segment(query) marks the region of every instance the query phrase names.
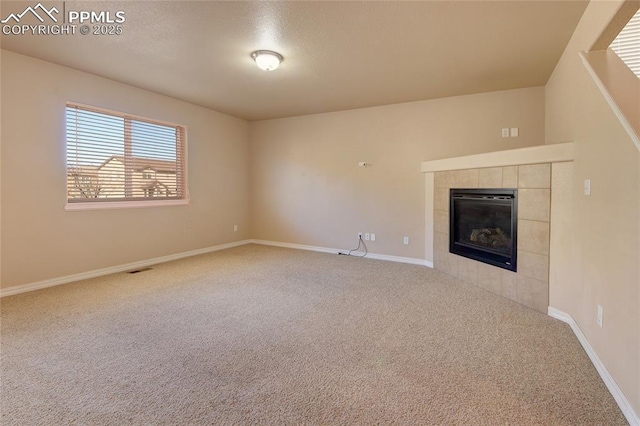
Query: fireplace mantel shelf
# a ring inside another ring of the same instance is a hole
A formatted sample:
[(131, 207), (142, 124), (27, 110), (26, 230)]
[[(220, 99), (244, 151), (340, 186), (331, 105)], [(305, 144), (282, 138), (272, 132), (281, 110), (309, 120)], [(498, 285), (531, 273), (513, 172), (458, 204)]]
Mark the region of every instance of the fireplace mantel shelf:
[(524, 148), (457, 157), (422, 162), (421, 172), (426, 173), (455, 170), (510, 166), (518, 165), (574, 161), (574, 142), (567, 142), (565, 143), (536, 146)]

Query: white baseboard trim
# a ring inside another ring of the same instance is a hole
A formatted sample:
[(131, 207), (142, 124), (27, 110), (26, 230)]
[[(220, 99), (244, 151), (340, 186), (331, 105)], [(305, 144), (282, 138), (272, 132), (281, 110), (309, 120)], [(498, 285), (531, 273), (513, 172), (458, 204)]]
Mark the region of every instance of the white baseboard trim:
[(97, 277), (122, 272), (189, 257), (226, 249), (242, 245), (249, 244), (252, 240), (243, 240), (235, 242), (174, 254), (136, 262), (85, 272), (41, 281), (27, 284), (9, 287), (5, 289), (0, 289), (0, 297), (4, 297), (68, 283)]
[[(346, 253), (348, 250), (322, 247), (271, 241), (253, 239), (251, 243), (262, 245), (272, 246), (295, 249), (312, 251), (325, 253), (336, 254), (340, 252)], [(433, 263), (422, 259), (396, 256), (372, 253), (370, 251), (365, 258), (371, 259), (381, 260), (425, 266), (433, 269)], [(365, 252), (353, 252), (354, 255), (358, 256), (362, 256)]]
[(640, 426), (640, 418), (631, 405), (597, 354), (571, 315), (552, 307), (548, 307), (548, 315), (569, 324), (578, 339), (607, 387), (617, 403), (630, 425), (631, 426)]
[[(27, 284), (9, 287), (5, 289), (0, 289), (0, 298), (73, 282), (121, 272), (167, 262), (184, 258), (226, 249), (251, 243), (263, 245), (305, 250), (335, 254), (348, 251), (337, 249), (279, 242), (260, 240), (243, 240), (241, 241), (209, 247), (145, 260), (76, 274), (45, 280)], [(395, 256), (371, 253), (368, 253), (366, 257), (370, 259), (382, 260), (426, 266), (432, 268), (434, 263), (421, 259)], [(361, 255), (364, 253), (358, 252), (354, 252), (355, 255)]]

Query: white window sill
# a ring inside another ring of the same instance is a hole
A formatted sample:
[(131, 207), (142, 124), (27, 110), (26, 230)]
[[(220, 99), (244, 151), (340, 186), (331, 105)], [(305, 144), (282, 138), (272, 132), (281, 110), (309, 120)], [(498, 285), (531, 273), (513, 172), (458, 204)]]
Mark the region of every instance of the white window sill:
[(118, 209), (141, 208), (163, 207), (170, 206), (180, 206), (189, 205), (189, 199), (185, 199), (183, 200), (169, 200), (147, 201), (116, 201), (96, 202), (74, 203), (68, 203), (64, 206), (66, 211), (97, 210)]

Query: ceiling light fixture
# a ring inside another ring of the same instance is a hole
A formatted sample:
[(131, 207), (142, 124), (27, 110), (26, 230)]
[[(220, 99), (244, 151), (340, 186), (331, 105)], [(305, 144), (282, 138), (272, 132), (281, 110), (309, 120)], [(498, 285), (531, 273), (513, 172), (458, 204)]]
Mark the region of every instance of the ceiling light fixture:
[(284, 59), (282, 55), (276, 52), (267, 50), (259, 50), (251, 53), (251, 56), (254, 60), (259, 68), (266, 71), (272, 71), (278, 68), (280, 64)]

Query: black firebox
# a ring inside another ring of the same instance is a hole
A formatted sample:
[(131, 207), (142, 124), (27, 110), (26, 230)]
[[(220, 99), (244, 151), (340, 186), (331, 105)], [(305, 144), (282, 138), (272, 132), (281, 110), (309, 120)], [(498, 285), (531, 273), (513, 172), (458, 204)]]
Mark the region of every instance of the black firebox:
[(517, 189), (450, 189), (450, 252), (459, 255), (512, 271), (517, 271)]

